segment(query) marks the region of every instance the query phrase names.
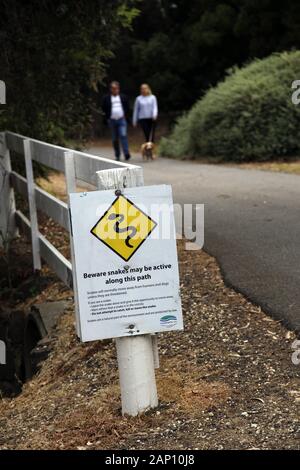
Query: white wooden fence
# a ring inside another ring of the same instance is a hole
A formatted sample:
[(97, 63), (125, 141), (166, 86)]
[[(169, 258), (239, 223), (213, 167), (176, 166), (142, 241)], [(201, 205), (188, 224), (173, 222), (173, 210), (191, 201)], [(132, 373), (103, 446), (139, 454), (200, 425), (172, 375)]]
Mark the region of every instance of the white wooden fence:
[[(78, 318), (78, 304), (77, 299), (76, 278), (72, 271), (72, 263), (63, 256), (44, 235), (39, 232), (37, 210), (42, 211), (66, 230), (70, 232), (68, 204), (60, 200), (42, 189), (35, 184), (33, 172), (33, 160), (52, 169), (65, 173), (67, 193), (76, 192), (76, 182), (84, 182), (94, 186), (98, 189), (119, 189), (127, 187), (143, 185), (143, 171), (140, 167), (53, 145), (10, 132), (2, 132), (0, 138), (0, 232), (4, 241), (16, 235), (18, 229), (31, 239), (34, 269), (41, 270), (41, 258), (45, 261), (65, 284), (74, 290), (76, 313)], [(122, 412), (133, 416), (157, 405), (157, 395), (154, 368), (158, 366), (157, 342), (154, 336), (147, 335), (116, 338), (122, 401)], [(14, 152), (24, 157), (26, 171), (26, 178), (11, 169), (10, 152)], [(15, 206), (14, 190), (28, 199), (30, 219)], [(73, 256), (71, 243), (71, 261)]]
[[(72, 288), (72, 265), (52, 244), (48, 239), (39, 232), (37, 218), (37, 210), (42, 211), (66, 230), (69, 231), (69, 222), (68, 205), (36, 185), (34, 181), (32, 161), (35, 161), (65, 174), (69, 192), (76, 190), (76, 182), (81, 181), (97, 187), (97, 171), (126, 168), (130, 169), (140, 168), (127, 163), (118, 162), (86, 153), (65, 148), (43, 142), (10, 132), (0, 133), (0, 189), (1, 193), (0, 214), (0, 229), (4, 238), (12, 237), (16, 232), (16, 228), (27, 236), (31, 238), (33, 253), (33, 265), (36, 270), (41, 269), (41, 258), (51, 267), (65, 284)], [(26, 178), (11, 169), (10, 152), (12, 151), (24, 157), (26, 169)], [(30, 216), (29, 220), (20, 210), (15, 209), (14, 190), (28, 200)]]

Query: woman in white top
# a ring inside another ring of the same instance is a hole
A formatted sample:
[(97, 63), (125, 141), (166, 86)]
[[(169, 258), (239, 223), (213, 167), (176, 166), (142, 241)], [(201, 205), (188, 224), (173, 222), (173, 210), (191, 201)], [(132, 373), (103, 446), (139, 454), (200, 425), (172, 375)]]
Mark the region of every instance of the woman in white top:
[(152, 93), (150, 86), (147, 84), (142, 84), (140, 88), (141, 94), (136, 98), (134, 107), (133, 120), (133, 124), (135, 128), (139, 123), (144, 133), (146, 142), (154, 142), (154, 138), (155, 126), (158, 115), (158, 110), (157, 99)]

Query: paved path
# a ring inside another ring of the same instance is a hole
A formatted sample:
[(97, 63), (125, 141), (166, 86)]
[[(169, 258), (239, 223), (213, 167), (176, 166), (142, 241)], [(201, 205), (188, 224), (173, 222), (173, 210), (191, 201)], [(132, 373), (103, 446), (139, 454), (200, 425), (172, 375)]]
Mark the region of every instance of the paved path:
[[(300, 176), (281, 173), (241, 169), (212, 165), (207, 165), (189, 161), (180, 161), (168, 159), (159, 159), (150, 163), (141, 163), (141, 159), (134, 155), (132, 162), (142, 164), (144, 168), (145, 184), (157, 184), (161, 183), (172, 184), (175, 203), (205, 203), (205, 250), (218, 259), (226, 282), (271, 313), (291, 326), (300, 329)], [(93, 148), (93, 153), (111, 156), (110, 150)]]

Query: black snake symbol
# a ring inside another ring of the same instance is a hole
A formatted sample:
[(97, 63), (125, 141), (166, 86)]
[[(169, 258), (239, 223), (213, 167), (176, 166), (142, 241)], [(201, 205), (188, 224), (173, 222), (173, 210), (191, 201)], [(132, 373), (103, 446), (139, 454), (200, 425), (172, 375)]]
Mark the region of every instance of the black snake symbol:
[(109, 215), (108, 219), (111, 220), (119, 219), (114, 225), (114, 229), (116, 233), (132, 232), (126, 237), (125, 243), (128, 247), (133, 248), (135, 247), (129, 243), (131, 238), (132, 238), (136, 235), (137, 231), (137, 229), (133, 226), (128, 226), (124, 228), (120, 228), (119, 225), (124, 221), (125, 217), (125, 216), (121, 214), (114, 213)]

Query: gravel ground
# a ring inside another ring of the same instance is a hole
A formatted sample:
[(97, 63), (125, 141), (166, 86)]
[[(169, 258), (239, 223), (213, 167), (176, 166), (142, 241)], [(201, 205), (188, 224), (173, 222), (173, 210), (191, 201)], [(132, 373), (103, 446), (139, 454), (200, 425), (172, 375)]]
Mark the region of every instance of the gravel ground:
[[(291, 359), (291, 347), (295, 334), (264, 314), (260, 308), (250, 303), (241, 295), (225, 287), (215, 260), (202, 251), (184, 251), (183, 242), (179, 242), (180, 275), (185, 327), (184, 332), (172, 332), (159, 335), (159, 345), (161, 366), (157, 373), (160, 403), (157, 409), (136, 418), (122, 417), (120, 413), (120, 401), (115, 346), (111, 340), (80, 344), (75, 337), (72, 295), (45, 266), (39, 282), (43, 289), (18, 302), (18, 307), (27, 308), (34, 302), (64, 299), (69, 301), (69, 308), (50, 338), (44, 340), (43, 347), (50, 349), (50, 354), (33, 380), (26, 384), (18, 398), (0, 400), (0, 449), (300, 449), (299, 407), (300, 403), (300, 366), (293, 365)], [(31, 249), (19, 240), (15, 247), (15, 257), (20, 265), (28, 263)], [(67, 243), (63, 236), (54, 242), (67, 250)], [(53, 225), (49, 223), (43, 227), (49, 234)], [(18, 298), (15, 291), (9, 302)], [(21, 289), (25, 278), (16, 290)]]

